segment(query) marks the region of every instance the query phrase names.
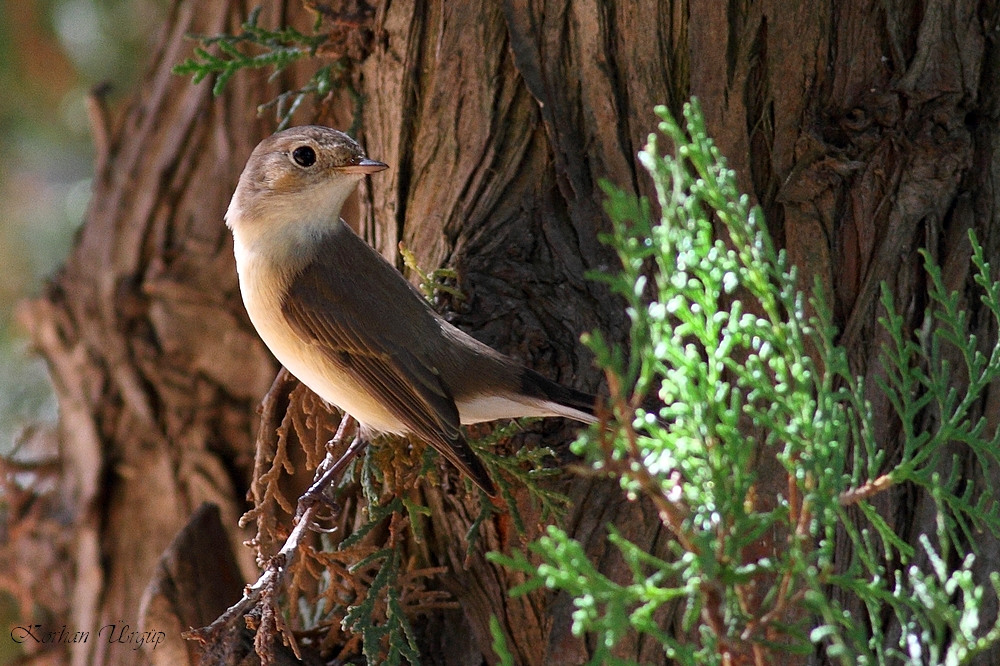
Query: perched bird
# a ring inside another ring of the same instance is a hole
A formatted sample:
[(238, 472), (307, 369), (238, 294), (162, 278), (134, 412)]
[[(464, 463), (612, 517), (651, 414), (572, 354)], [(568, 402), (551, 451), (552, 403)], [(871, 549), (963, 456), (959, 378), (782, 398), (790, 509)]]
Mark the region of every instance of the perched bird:
[(351, 230), (340, 217), (342, 205), (363, 177), (387, 169), (384, 163), (367, 158), (359, 145), (343, 132), (320, 126), (301, 126), (281, 131), (263, 140), (250, 155), (226, 214), (226, 223), (233, 233), (241, 294), (252, 323), (277, 360), (318, 395), (358, 420), (363, 438), (378, 432), (414, 435), (426, 441), (489, 494), (495, 494), (494, 484), (464, 438), (459, 425), (527, 416), (560, 416), (592, 423), (595, 397), (548, 380), (446, 322), (396, 269)]

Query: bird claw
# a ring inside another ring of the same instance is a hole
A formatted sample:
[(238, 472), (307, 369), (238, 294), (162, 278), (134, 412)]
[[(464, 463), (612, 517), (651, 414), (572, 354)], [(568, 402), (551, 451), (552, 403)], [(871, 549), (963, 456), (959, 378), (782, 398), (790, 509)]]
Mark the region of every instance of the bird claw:
[[(341, 512), (341, 506), (334, 500), (327, 493), (334, 479), (343, 472), (346, 467), (367, 443), (362, 438), (356, 437), (345, 452), (334, 462), (330, 453), (321, 465), (322, 472), (310, 487), (299, 497), (296, 513), (296, 522), (312, 508), (320, 503), (331, 509), (331, 518), (335, 517)], [(314, 524), (310, 526), (317, 531), (329, 531)], [(338, 438), (341, 433), (338, 429)]]
[(315, 484), (299, 497), (296, 514), (296, 521), (310, 508), (319, 504), (326, 506), (332, 512), (332, 516), (336, 516), (341, 510), (340, 504), (330, 497), (326, 492), (327, 487), (316, 488), (317, 484)]

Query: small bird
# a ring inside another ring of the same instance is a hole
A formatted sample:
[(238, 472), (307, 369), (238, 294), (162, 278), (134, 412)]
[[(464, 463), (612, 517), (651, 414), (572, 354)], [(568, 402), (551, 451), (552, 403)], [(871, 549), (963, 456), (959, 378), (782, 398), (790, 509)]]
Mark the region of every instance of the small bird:
[(464, 438), (459, 425), (527, 416), (557, 416), (593, 423), (595, 397), (551, 381), (462, 332), (438, 315), (415, 287), (339, 218), (342, 206), (362, 178), (388, 168), (386, 164), (368, 158), (357, 142), (342, 132), (322, 126), (299, 126), (276, 133), (263, 141), (252, 151), (224, 218), (232, 233), (241, 294), (251, 321), (268, 348), (289, 371), (322, 398), (357, 419), (363, 439), (380, 432), (413, 435), (426, 441), (488, 494), (495, 495), (495, 484)]

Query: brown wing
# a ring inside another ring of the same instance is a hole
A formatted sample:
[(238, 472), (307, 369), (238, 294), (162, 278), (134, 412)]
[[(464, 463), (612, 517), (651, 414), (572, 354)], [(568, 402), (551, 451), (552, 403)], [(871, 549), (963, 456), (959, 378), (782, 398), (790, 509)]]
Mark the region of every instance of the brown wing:
[(495, 487), (482, 464), (465, 441), (460, 429), (459, 414), (454, 401), (436, 369), (422, 359), (427, 355), (410, 351), (414, 345), (432, 349), (441, 342), (440, 325), (429, 307), (403, 277), (378, 254), (346, 227), (341, 226), (324, 239), (316, 259), (290, 283), (283, 306), (283, 314), (290, 325), (303, 339), (317, 345), (357, 383), (359, 388), (374, 396), (414, 434), (425, 440), (489, 494), (495, 494)]

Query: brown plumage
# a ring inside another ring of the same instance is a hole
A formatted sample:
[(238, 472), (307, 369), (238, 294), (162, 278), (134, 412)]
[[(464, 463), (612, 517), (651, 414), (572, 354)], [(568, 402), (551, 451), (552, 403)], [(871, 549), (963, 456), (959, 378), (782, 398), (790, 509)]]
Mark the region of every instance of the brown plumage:
[(548, 380), (485, 345), (443, 320), (404, 277), (339, 219), (340, 207), (364, 174), (386, 169), (384, 164), (367, 159), (355, 141), (333, 129), (309, 126), (289, 129), (264, 140), (251, 155), (226, 217), (233, 231), (241, 289), (251, 321), (276, 357), (295, 375), (319, 395), (354, 416), (367, 432), (410, 433), (426, 441), (488, 493), (496, 493), (492, 480), (463, 437), (459, 424), (525, 416), (561, 416), (593, 422), (593, 397)]

